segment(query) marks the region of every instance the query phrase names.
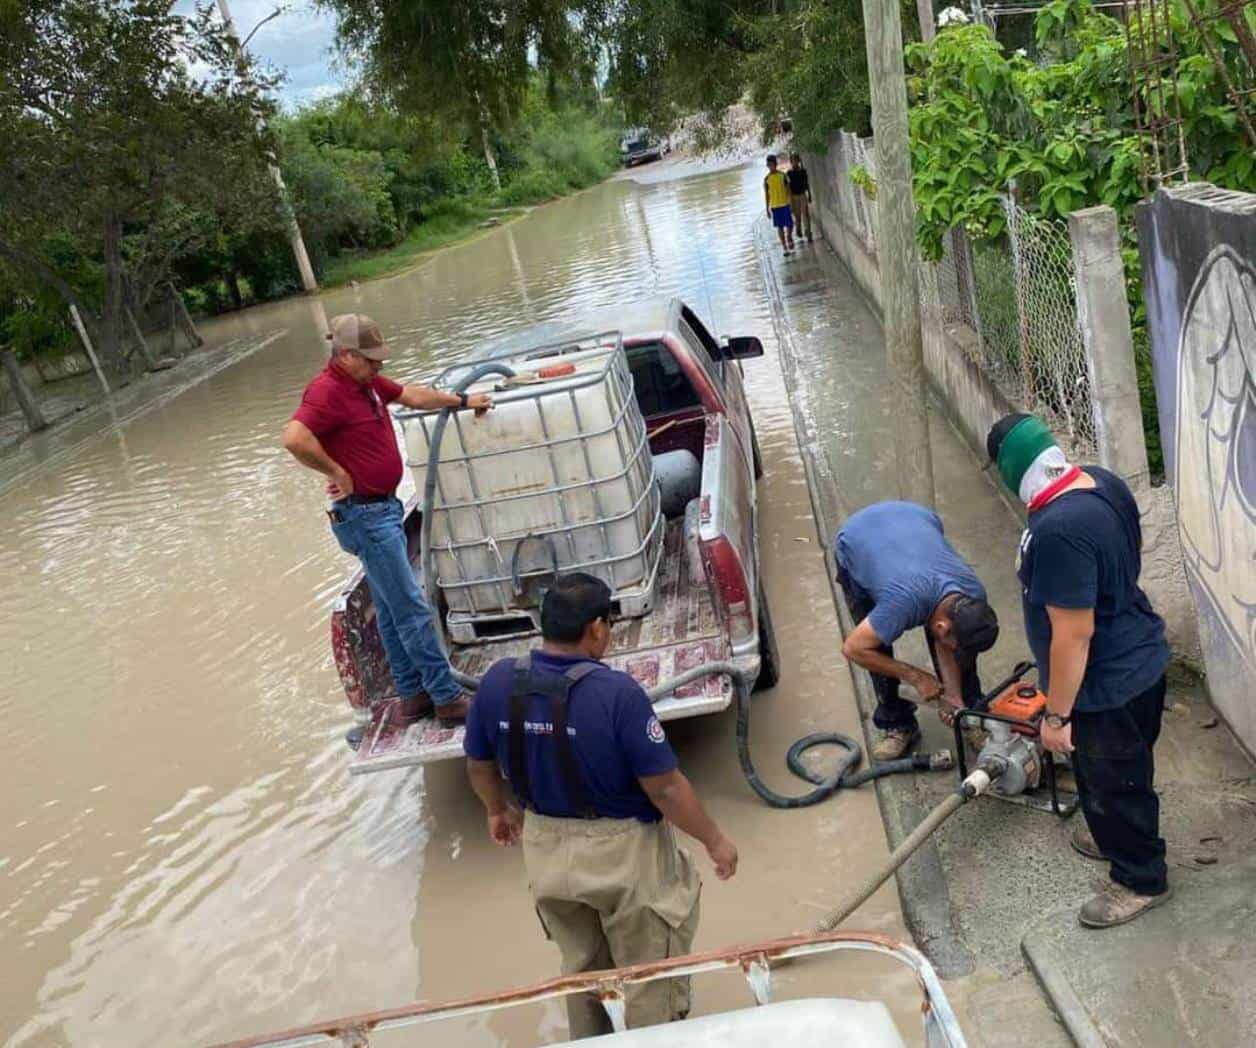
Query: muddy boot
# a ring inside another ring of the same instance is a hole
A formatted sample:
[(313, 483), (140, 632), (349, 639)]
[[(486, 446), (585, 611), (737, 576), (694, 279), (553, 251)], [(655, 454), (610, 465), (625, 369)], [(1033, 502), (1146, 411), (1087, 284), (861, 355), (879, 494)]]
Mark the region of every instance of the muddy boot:
[(392, 707), (388, 714), (388, 723), (392, 726), (398, 728), (404, 728), (424, 718), (432, 715), (434, 708), (432, 700), (425, 692), (399, 699)]
[(1083, 821), (1073, 832), (1070, 837), (1070, 845), (1077, 852), (1088, 859), (1103, 861), (1105, 858), (1087, 825)]
[(1133, 920), (1148, 910), (1164, 903), (1171, 897), (1172, 889), (1168, 886), (1163, 894), (1151, 896), (1141, 895), (1126, 887), (1110, 881), (1099, 893), (1083, 905), (1079, 913), (1079, 921), (1083, 926), (1099, 929), (1111, 927)]
[(877, 762), (881, 762), (899, 759), (904, 756), (919, 742), (921, 735), (917, 727), (899, 729), (891, 729), (881, 732), (872, 749), (872, 759)]
[(442, 727), (451, 727), (464, 722), (470, 707), (471, 697), (463, 692), (459, 697), (449, 703), (435, 705), (435, 716)]

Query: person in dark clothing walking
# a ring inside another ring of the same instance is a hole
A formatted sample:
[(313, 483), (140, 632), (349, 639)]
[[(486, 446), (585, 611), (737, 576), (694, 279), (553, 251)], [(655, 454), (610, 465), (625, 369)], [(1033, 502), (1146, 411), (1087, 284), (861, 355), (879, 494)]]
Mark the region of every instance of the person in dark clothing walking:
[(1028, 507), (1028, 524), (1019, 543), (1018, 564), (1026, 632), (1048, 702), (1041, 740), (1053, 752), (1071, 755), (1086, 825), (1073, 832), (1072, 846), (1084, 856), (1109, 862), (1111, 883), (1081, 907), (1078, 919), (1087, 927), (1104, 928), (1128, 922), (1170, 898), (1164, 841), (1159, 832), (1159, 803), (1154, 784), (1154, 747), (1161, 728), (1169, 653), (1162, 621), (1139, 586), (1142, 537), (1137, 503), (1124, 480), (1104, 469), (1070, 464), (1040, 419), (1016, 413), (999, 420), (987, 435), (987, 449), (1004, 482)]
[(809, 210), (812, 199), (808, 175), (800, 155), (795, 152), (790, 156), (790, 167), (786, 174), (791, 196), (790, 205), (796, 233), (799, 238), (805, 238), (809, 242), (813, 241), (811, 219)]

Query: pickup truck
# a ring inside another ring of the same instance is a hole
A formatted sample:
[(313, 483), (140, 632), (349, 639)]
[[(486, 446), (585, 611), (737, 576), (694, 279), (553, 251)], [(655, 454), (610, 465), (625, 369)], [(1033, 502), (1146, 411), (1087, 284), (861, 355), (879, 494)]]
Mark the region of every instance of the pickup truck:
[[(589, 317), (569, 334), (614, 330), (620, 333), (652, 454), (686, 448), (702, 466), (696, 559), (687, 553), (682, 520), (667, 520), (653, 606), (645, 616), (616, 621), (606, 662), (633, 675), (647, 690), (705, 662), (730, 659), (762, 689), (776, 684), (780, 663), (760, 576), (755, 485), (764, 468), (743, 384), (742, 360), (763, 355), (762, 343), (752, 336), (717, 340), (688, 305), (673, 297), (630, 304)], [(357, 722), (347, 738), (355, 749), (350, 771), (362, 773), (461, 757), (464, 727), (444, 727), (432, 718), (398, 730), (387, 715), (398, 700), (380, 641), (370, 591), (359, 570), (334, 603), (330, 629), (333, 658)], [(722, 675), (696, 680), (655, 702), (661, 721), (723, 711), (733, 700), (732, 680)], [(451, 661), (462, 672), (478, 677), (497, 659), (524, 654), (540, 637), (511, 637), (450, 645)], [(406, 526), (412, 561), (419, 570), (421, 507), (413, 498), (407, 504)], [(553, 343), (553, 328), (544, 334), (525, 332), (511, 339), (517, 345)]]

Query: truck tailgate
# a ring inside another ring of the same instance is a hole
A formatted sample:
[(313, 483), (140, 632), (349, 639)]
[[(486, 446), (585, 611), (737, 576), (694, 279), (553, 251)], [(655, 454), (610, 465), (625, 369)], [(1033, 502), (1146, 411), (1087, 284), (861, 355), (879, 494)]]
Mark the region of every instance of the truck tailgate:
[[(616, 622), (606, 663), (631, 675), (646, 689), (707, 661), (728, 659), (730, 652), (728, 639), (714, 610), (705, 578), (691, 579), (683, 546), (683, 526), (680, 520), (668, 522), (658, 584), (658, 599), (650, 615)], [(444, 728), (432, 717), (401, 731), (388, 725), (386, 715), (397, 699), (387, 699), (374, 704), (371, 720), (350, 770), (359, 774), (461, 757), (464, 727)], [(654, 704), (661, 721), (721, 711), (729, 706), (734, 694), (729, 678), (721, 676), (696, 681), (677, 690), (676, 694)], [(459, 670), (479, 677), (497, 659), (522, 655), (540, 642), (535, 636), (455, 648), (452, 660)]]

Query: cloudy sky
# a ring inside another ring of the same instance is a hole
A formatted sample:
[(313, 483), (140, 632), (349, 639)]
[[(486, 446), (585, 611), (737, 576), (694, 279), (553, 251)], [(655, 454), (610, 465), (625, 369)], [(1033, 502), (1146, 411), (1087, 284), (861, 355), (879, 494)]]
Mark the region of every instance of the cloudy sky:
[[(282, 4), (285, 13), (263, 25), (249, 43), (249, 49), (253, 56), (286, 76), (280, 91), (282, 102), (289, 108), (333, 92), (344, 85), (345, 74), (333, 52), (334, 38), (334, 18), (328, 12), (316, 9), (311, 0), (229, 0), (229, 6), (241, 38), (247, 37), (258, 23)], [(195, 0), (176, 0), (175, 11), (188, 14), (195, 8)]]

